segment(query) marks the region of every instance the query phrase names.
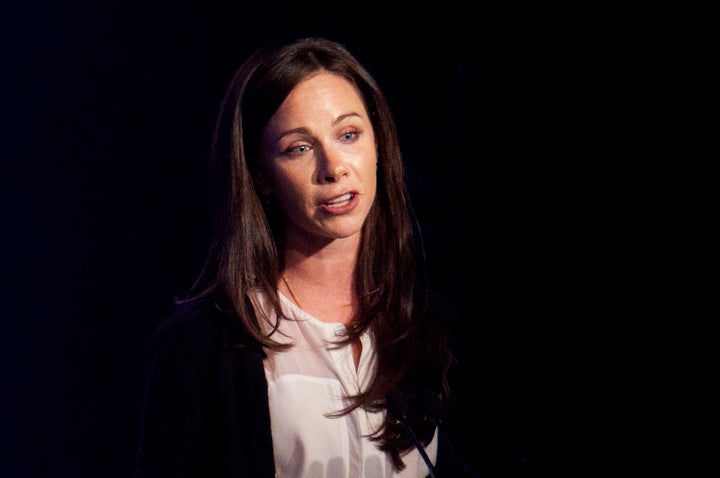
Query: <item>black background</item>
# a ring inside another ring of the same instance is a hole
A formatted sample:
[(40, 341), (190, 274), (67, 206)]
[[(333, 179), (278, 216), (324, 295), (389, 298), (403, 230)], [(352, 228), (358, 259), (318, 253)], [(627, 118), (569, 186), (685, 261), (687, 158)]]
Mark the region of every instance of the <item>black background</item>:
[(717, 84), (710, 77), (718, 52), (710, 46), (716, 29), (707, 10), (688, 7), (488, 7), (429, 1), (400, 6), (362, 2), (152, 3), (112, 1), (65, 4), (50, 1), (3, 3), (0, 20), (1, 88), (2, 299), (0, 306), (1, 424), (0, 477), (128, 477), (132, 474), (143, 388), (143, 354), (149, 335), (197, 273), (207, 240), (205, 164), (215, 113), (232, 72), (255, 47), (278, 37), (318, 34), (342, 41), (368, 66), (387, 94), (396, 115), (412, 193), (424, 232), (432, 283), (448, 306), (450, 331), (458, 355), (449, 424), (457, 449), (469, 463), (498, 477), (567, 472), (574, 476), (627, 472), (673, 471), (674, 476), (718, 476), (718, 353), (713, 328), (717, 277), (711, 228), (717, 222), (716, 187)]

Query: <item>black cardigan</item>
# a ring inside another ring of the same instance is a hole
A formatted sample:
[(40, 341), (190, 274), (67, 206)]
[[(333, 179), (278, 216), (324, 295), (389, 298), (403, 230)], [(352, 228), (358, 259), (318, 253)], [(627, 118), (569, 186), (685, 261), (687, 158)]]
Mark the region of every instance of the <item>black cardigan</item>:
[(243, 333), (237, 320), (232, 320), (210, 304), (183, 308), (162, 323), (151, 339), (147, 355), (148, 366), (135, 478), (173, 477), (254, 478), (275, 477), (266, 380), (262, 362), (264, 354), (260, 345), (248, 345), (237, 348), (236, 344), (251, 343)]
[[(275, 474), (266, 379), (263, 366), (264, 351), (244, 333), (238, 321), (222, 313), (211, 303), (183, 307), (162, 322), (151, 339), (147, 353), (147, 380), (142, 410), (142, 423), (134, 478), (246, 478), (272, 478)], [(436, 472), (438, 477), (460, 476), (452, 460), (443, 460), (443, 442), (441, 438)]]

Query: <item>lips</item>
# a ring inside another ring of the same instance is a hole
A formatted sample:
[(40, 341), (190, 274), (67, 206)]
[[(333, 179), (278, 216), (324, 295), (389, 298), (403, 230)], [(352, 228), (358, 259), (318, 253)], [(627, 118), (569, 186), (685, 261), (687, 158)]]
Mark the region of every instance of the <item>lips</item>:
[(335, 207), (343, 205), (348, 203), (354, 197), (354, 193), (347, 193), (342, 195), (323, 202), (324, 205), (331, 207)]
[(348, 192), (323, 201), (319, 204), (319, 208), (326, 213), (335, 216), (340, 216), (351, 212), (358, 206), (360, 195), (356, 192)]

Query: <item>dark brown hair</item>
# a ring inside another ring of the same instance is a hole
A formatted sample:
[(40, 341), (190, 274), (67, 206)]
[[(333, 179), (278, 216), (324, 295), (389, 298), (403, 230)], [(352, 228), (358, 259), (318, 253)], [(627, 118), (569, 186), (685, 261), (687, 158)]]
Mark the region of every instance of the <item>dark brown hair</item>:
[[(211, 158), (214, 198), (214, 228), (211, 245), (203, 269), (184, 302), (210, 296), (238, 319), (255, 342), (271, 349), (284, 348), (264, 332), (259, 321), (268, 318), (257, 317), (246, 298), (251, 289), (261, 289), (281, 316), (277, 286), (283, 258), (278, 254), (283, 239), (277, 212), (271, 201), (264, 201), (258, 191), (259, 143), (263, 128), (291, 90), (307, 77), (320, 71), (328, 71), (345, 78), (358, 90), (370, 116), (376, 141), (378, 161), (376, 198), (364, 225), (355, 274), (360, 313), (348, 328), (345, 340), (352, 341), (369, 329), (374, 341), (377, 368), (367, 390), (350, 398), (350, 407), (337, 413), (346, 413), (359, 406), (374, 411), (386, 408), (386, 397), (391, 390), (402, 390), (412, 406), (422, 390), (433, 389), (444, 395), (448, 392), (446, 377), (451, 357), (437, 318), (430, 314), (426, 282), (419, 264), (423, 260), (418, 228), (410, 203), (395, 122), (386, 98), (372, 76), (342, 44), (321, 38), (305, 38), (289, 43), (264, 47), (250, 56), (235, 73), (222, 103), (213, 139)], [(398, 421), (388, 413), (384, 424), (373, 436), (382, 450), (390, 453), (397, 470), (405, 467), (400, 457), (414, 446)], [(426, 444), (432, 437), (434, 426), (421, 412), (411, 413), (418, 433)]]

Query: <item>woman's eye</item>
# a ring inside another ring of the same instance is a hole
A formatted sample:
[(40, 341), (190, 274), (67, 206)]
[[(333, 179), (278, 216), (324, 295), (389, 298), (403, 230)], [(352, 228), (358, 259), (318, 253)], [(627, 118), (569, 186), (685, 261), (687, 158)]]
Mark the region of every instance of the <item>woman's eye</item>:
[(285, 149), (285, 154), (294, 155), (300, 155), (306, 153), (311, 149), (309, 145), (301, 145), (297, 146), (291, 147), (286, 150)]
[(344, 133), (341, 137), (342, 141), (346, 142), (350, 142), (353, 141), (357, 139), (359, 135), (359, 131), (351, 131)]

